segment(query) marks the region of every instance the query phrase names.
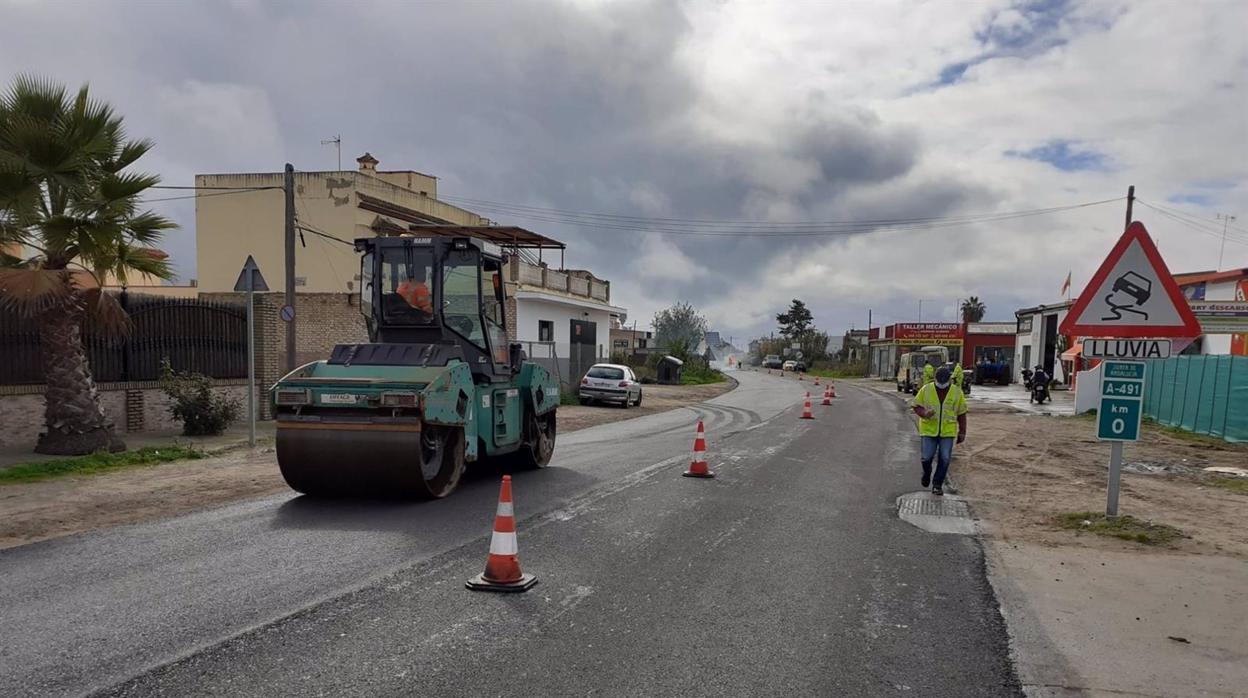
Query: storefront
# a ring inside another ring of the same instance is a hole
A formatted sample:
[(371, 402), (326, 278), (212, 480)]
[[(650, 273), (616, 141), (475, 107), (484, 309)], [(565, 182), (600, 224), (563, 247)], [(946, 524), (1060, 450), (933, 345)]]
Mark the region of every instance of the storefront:
[(901, 355), (929, 346), (940, 346), (947, 347), (951, 361), (957, 361), (961, 358), (963, 350), (963, 326), (958, 323), (899, 323), (879, 328), (873, 328), (871, 332), (870, 347), (872, 362), (871, 375), (880, 378), (892, 378), (896, 375), (898, 363)]
[(1017, 323), (980, 323), (966, 323), (963, 335), (964, 342), (961, 357), (961, 362), (964, 368), (975, 372), (975, 383), (1004, 384), (1010, 382), (1014, 373), (1014, 364)]

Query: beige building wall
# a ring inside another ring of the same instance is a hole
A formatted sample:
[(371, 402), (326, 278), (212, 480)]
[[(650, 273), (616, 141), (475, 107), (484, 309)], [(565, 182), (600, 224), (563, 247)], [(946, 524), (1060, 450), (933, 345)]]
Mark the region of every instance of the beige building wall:
[[(284, 290), (285, 273), (283, 173), (259, 173), (255, 174), (197, 175), (197, 187), (277, 187), (273, 189), (225, 194), (215, 189), (204, 190), (196, 200), (196, 237), (199, 289), (208, 293), (232, 291), (247, 256), (252, 254), (272, 291)], [(364, 172), (345, 171), (295, 173), (296, 218), (307, 226), (346, 241), (374, 235), (373, 225), (381, 218), (405, 229), (411, 222), (359, 208), (361, 194), (408, 209), (432, 220), (461, 225), (484, 225), (488, 220), (471, 212), (436, 199), (436, 178), (413, 172)], [(306, 245), (296, 244), (296, 293), (337, 293), (358, 291), (359, 259), (351, 246), (304, 231), (303, 238)], [(407, 189), (406, 184), (426, 188)]]
[[(278, 187), (274, 189), (215, 195), (217, 190), (206, 190), (196, 198), (196, 239), (199, 288), (204, 292), (231, 292), (248, 255), (253, 256), (271, 290), (278, 291), (285, 287), (285, 208), (282, 173), (228, 175), (200, 175), (196, 177), (196, 187)], [(354, 173), (346, 172), (295, 173), (295, 208), (297, 219), (308, 226), (345, 240), (351, 240), (355, 236)], [(343, 292), (353, 289), (359, 261), (351, 246), (304, 232), (305, 247), (296, 241), (296, 292)]]

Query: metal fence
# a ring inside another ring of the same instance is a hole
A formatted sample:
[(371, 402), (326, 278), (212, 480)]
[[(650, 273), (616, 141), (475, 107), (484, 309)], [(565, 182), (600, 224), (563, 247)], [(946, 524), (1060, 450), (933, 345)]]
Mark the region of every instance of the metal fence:
[[(246, 312), (242, 306), (195, 299), (174, 299), (123, 293), (117, 297), (133, 322), (131, 334), (121, 339), (110, 338), (89, 319), (84, 328), (84, 343), (94, 379), (99, 382), (155, 380), (159, 378), (162, 360), (168, 358), (174, 369), (198, 372), (213, 378), (226, 379), (246, 377)], [(44, 382), (38, 328), (35, 321), (0, 311), (0, 385), (40, 384)]]
[(1183, 356), (1148, 362), (1144, 414), (1163, 424), (1236, 442), (1248, 441), (1248, 357), (1221, 355)]

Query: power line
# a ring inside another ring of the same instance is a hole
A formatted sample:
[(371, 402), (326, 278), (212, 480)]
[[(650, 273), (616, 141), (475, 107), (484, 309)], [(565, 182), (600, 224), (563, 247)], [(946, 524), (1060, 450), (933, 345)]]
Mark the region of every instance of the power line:
[(347, 245), (354, 247), (354, 242), (346, 240), (320, 230), (308, 226), (296, 220), (296, 228), (302, 231), (315, 235)]
[(869, 228), (939, 223), (963, 223), (998, 220), (1031, 215), (1039, 215), (1120, 201), (1122, 197), (1072, 205), (1018, 211), (910, 218), (821, 221), (798, 221), (778, 222), (739, 220), (720, 220), (647, 217), (549, 208), (458, 197), (442, 197), (476, 207), (537, 220), (621, 229), (634, 229), (640, 224), (657, 231), (692, 231), (733, 227), (732, 232), (765, 232), (769, 231), (800, 232), (838, 232)]
[(143, 203), (150, 203), (167, 201), (185, 200), (218, 196), (252, 193), (258, 189), (247, 189), (245, 190), (217, 191), (212, 193), (196, 194), (181, 196), (165, 197), (153, 199), (144, 199), (140, 201)]
[[(1194, 221), (1202, 223), (1208, 223), (1216, 225), (1215, 221), (1208, 219), (1174, 208), (1154, 203), (1151, 205), (1156, 209), (1161, 209)], [(1248, 230), (1235, 225), (1228, 225), (1229, 228), (1243, 233), (1248, 234)], [(1234, 219), (1233, 215), (1231, 218)]]
[(154, 189), (177, 190), (216, 190), (239, 191), (280, 190), (284, 187), (278, 186), (240, 187), (197, 186), (154, 185), (148, 188)]
[(1061, 212), (1114, 202), (1121, 198), (1054, 208), (959, 217), (916, 219), (899, 219), (895, 222), (881, 221), (866, 221), (824, 224), (822, 228), (794, 230), (790, 227), (716, 230), (637, 223), (583, 220), (567, 216), (519, 212), (478, 206), (482, 210), (513, 215), (527, 220), (573, 226), (593, 230), (608, 230), (690, 236), (719, 237), (757, 237), (766, 238), (844, 236), (871, 232), (884, 229), (893, 230), (922, 230), (957, 227), (980, 223), (990, 223)]
[[(1182, 216), (1177, 215), (1137, 198), (1137, 202), (1164, 217), (1210, 237), (1220, 239), (1225, 238), (1222, 231), (1205, 227), (1197, 222), (1188, 219)], [(1248, 246), (1248, 238), (1226, 235), (1225, 239), (1229, 242)]]

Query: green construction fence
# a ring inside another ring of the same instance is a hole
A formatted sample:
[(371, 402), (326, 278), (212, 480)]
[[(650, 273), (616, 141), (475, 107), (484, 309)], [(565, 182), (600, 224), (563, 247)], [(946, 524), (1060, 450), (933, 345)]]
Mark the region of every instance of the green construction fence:
[(1248, 442), (1248, 357), (1221, 355), (1198, 356), (1182, 356), (1147, 362), (1146, 387), (1143, 406), (1145, 415), (1165, 425), (1222, 438), (1229, 442)]

